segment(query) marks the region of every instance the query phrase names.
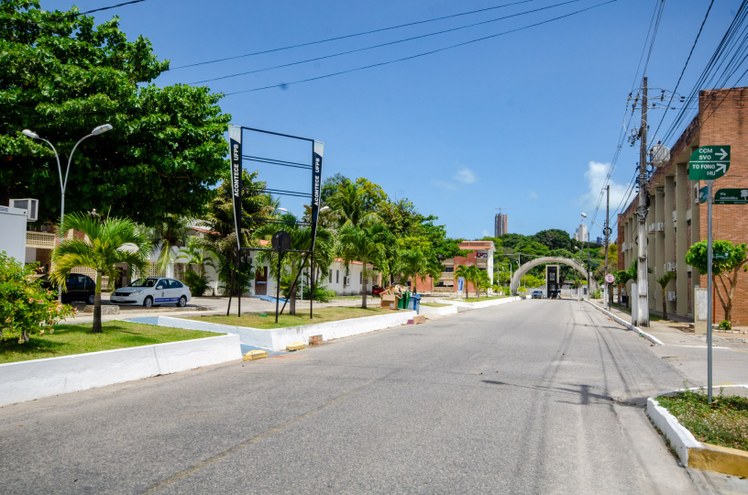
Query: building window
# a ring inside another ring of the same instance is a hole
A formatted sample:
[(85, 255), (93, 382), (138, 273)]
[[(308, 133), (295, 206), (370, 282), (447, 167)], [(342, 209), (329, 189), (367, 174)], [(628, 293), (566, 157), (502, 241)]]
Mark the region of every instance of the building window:
[(336, 270), (336, 278), (335, 282), (336, 284), (339, 283), (339, 270)]
[(449, 273), (454, 272), (454, 267), (446, 267), (444, 268), (444, 272), (445, 272)]
[(361, 271), (359, 279), (359, 283), (362, 284), (363, 282), (362, 273)]
[(328, 283), (332, 283), (332, 269), (330, 269), (329, 272), (329, 276)]

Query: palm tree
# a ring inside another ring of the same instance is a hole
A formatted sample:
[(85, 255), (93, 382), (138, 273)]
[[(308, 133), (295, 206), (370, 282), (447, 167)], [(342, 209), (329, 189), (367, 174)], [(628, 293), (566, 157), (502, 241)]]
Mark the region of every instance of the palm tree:
[(92, 333), (102, 333), (101, 302), (102, 276), (107, 276), (111, 279), (117, 276), (117, 263), (127, 263), (130, 269), (142, 270), (146, 267), (151, 246), (147, 234), (130, 219), (106, 218), (85, 214), (75, 213), (66, 216), (64, 220), (64, 232), (73, 229), (84, 234), (84, 239), (67, 239), (55, 249), (52, 258), (54, 269), (50, 274), (50, 279), (64, 288), (66, 277), (75, 267), (88, 267), (96, 270), (94, 309)]
[(666, 290), (667, 286), (670, 282), (676, 278), (676, 272), (666, 272), (663, 276), (657, 279), (657, 283), (660, 285), (661, 289), (662, 304), (663, 314), (663, 319), (668, 320), (667, 307)]
[(473, 283), (477, 298), (478, 294), (478, 281), (481, 275), (480, 274), (481, 270), (475, 265), (459, 265), (455, 271), (455, 275), (459, 277), (463, 277), (465, 280), (465, 289), (466, 297), (469, 296), (467, 284), (469, 283)]
[[(210, 285), (205, 273), (205, 266), (216, 268), (214, 260), (210, 255), (206, 241), (203, 239), (195, 236), (191, 236), (187, 238), (186, 246), (180, 249), (177, 254), (177, 259), (184, 258), (188, 266), (188, 270), (185, 274), (185, 281), (192, 291), (193, 296), (200, 296)], [(191, 267), (197, 266), (197, 272)]]
[(362, 282), (362, 308), (367, 309), (368, 279), (368, 263), (377, 265), (383, 261), (385, 253), (385, 245), (391, 244), (391, 234), (383, 224), (374, 223), (367, 226), (346, 225), (339, 232), (339, 243), (341, 256), (347, 264), (354, 260), (360, 261), (363, 265)]

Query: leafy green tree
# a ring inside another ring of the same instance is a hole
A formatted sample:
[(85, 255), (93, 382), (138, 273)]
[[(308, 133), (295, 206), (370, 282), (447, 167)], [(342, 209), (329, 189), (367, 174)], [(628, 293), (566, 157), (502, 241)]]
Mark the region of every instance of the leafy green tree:
[(104, 218), (92, 215), (74, 213), (65, 216), (63, 230), (73, 229), (85, 235), (82, 239), (75, 238), (65, 240), (54, 250), (52, 259), (54, 268), (49, 278), (64, 288), (66, 277), (75, 267), (87, 267), (96, 270), (94, 309), (92, 333), (102, 333), (101, 304), (102, 276), (108, 276), (111, 281), (118, 275), (117, 264), (126, 263), (131, 271), (136, 268), (140, 272), (147, 266), (151, 245), (143, 229), (131, 220), (111, 217)]
[(64, 163), (74, 143), (98, 125), (105, 123), (113, 125), (112, 131), (83, 143), (76, 151), (70, 170), (66, 198), (66, 211), (89, 211), (102, 204), (111, 205), (110, 215), (127, 218), (152, 226), (167, 214), (196, 216), (202, 213), (222, 173), (227, 169), (225, 131), (231, 116), (222, 113), (218, 105), (220, 95), (211, 94), (207, 88), (182, 85), (159, 87), (152, 83), (168, 66), (168, 62), (158, 60), (149, 41), (141, 36), (130, 42), (115, 18), (96, 26), (92, 16), (82, 15), (76, 6), (68, 11), (41, 10), (38, 0), (4, 0), (0, 5), (0, 155), (4, 163), (0, 170), (0, 202), (6, 202), (8, 197), (29, 197), (46, 198), (40, 204), (40, 221), (54, 221), (60, 217), (59, 181), (54, 152), (43, 142), (30, 139), (20, 133), (29, 128), (55, 145)]
[(337, 215), (338, 219), (337, 223), (339, 227), (347, 225), (360, 226), (374, 222), (382, 222), (378, 212), (380, 205), (387, 201), (387, 197), (381, 187), (364, 178), (359, 178), (355, 182), (344, 180), (337, 184), (337, 188), (332, 192), (327, 200), (328, 204)]
[(376, 223), (363, 226), (356, 226), (349, 223), (340, 229), (338, 238), (340, 254), (347, 263), (354, 260), (361, 262), (363, 266), (362, 302), (362, 308), (367, 308), (368, 282), (368, 264), (379, 265), (385, 261), (385, 253), (384, 246), (393, 242), (391, 234), (383, 224)]
[(455, 270), (455, 276), (464, 278), (466, 286), (465, 287), (466, 297), (468, 294), (468, 288), (467, 284), (472, 282), (477, 298), (479, 289), (478, 286), (478, 281), (481, 276), (479, 273), (483, 271), (475, 265), (459, 265)]
[[(618, 286), (624, 288), (628, 282), (632, 280), (636, 280), (637, 276), (637, 260), (635, 259), (627, 270), (619, 270), (614, 273), (616, 279), (615, 282)], [(627, 301), (627, 307), (629, 307), (630, 301), (630, 297)], [(621, 294), (619, 290), (619, 299)]]
[[(712, 267), (714, 286), (724, 312), (724, 319), (730, 322), (735, 288), (738, 282), (739, 271), (745, 270), (746, 263), (748, 263), (746, 243), (735, 244), (727, 240), (713, 240), (713, 253), (719, 253), (719, 256), (713, 256)], [(686, 263), (696, 268), (701, 275), (708, 274), (708, 264), (707, 241), (701, 241), (692, 245), (687, 252), (685, 258)]]
[(572, 240), (566, 231), (559, 229), (549, 229), (538, 232), (533, 237), (536, 241), (545, 246), (550, 250), (554, 250), (563, 249), (567, 251), (572, 251)]
[(4, 251), (0, 251), (0, 341), (8, 333), (19, 336), (18, 342), (21, 344), (29, 342), (31, 330), (41, 330), (44, 325), (52, 325), (73, 314), (73, 308), (68, 305), (59, 304), (52, 293), (41, 286), (39, 280), (33, 277), (36, 267), (32, 264), (25, 265), (8, 256)]

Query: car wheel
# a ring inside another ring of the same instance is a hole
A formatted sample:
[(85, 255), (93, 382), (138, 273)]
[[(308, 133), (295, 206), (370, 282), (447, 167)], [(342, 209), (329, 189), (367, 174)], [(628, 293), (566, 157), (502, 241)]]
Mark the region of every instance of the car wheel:
[(148, 296), (144, 299), (143, 306), (149, 308), (153, 306), (153, 299), (151, 296)]
[(180, 307), (185, 307), (187, 302), (186, 296), (181, 296), (177, 304), (179, 308)]
[(87, 300), (87, 304), (91, 305), (95, 304), (95, 294), (89, 294)]

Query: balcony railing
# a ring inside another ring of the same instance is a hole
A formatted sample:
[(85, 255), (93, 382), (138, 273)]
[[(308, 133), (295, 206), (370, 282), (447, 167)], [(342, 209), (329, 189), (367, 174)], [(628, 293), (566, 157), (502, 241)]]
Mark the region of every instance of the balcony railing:
[(42, 232), (26, 231), (26, 247), (33, 248), (54, 249), (56, 244), (56, 238), (55, 234)]

